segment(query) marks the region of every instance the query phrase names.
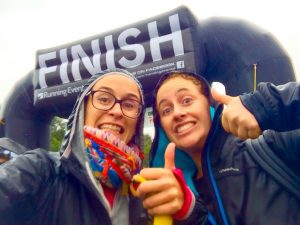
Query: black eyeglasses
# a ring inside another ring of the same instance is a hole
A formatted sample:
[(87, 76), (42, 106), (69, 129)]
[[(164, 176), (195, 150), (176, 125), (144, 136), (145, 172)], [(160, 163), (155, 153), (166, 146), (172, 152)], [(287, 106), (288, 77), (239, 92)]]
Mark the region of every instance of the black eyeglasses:
[(141, 113), (143, 109), (143, 105), (139, 102), (135, 100), (131, 99), (124, 99), (120, 100), (115, 97), (115, 96), (108, 92), (96, 90), (97, 91), (91, 91), (86, 95), (92, 95), (92, 105), (97, 109), (106, 111), (112, 109), (116, 103), (120, 103), (121, 110), (124, 116), (126, 116), (130, 118), (138, 118)]

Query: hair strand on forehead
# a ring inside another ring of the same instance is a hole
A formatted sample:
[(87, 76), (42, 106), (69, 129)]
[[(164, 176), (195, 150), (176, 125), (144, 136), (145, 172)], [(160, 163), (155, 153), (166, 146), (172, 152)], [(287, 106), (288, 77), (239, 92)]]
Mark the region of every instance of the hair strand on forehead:
[(173, 78), (177, 78), (177, 77), (192, 81), (195, 86), (199, 87), (199, 89), (200, 93), (204, 95), (209, 99), (210, 93), (209, 95), (210, 91), (208, 88), (206, 84), (204, 84), (205, 81), (196, 76), (196, 74), (191, 73), (187, 72), (177, 71), (172, 71), (174, 72), (169, 72), (169, 76), (168, 74), (165, 79), (161, 82), (160, 86), (157, 90), (167, 81)]

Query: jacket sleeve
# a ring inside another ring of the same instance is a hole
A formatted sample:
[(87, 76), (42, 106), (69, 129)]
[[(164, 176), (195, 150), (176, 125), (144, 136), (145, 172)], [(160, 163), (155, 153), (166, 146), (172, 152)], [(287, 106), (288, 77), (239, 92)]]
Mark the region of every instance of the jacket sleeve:
[(195, 200), (195, 205), (189, 217), (184, 220), (180, 220), (180, 221), (175, 220), (174, 223), (176, 225), (209, 225), (211, 224), (208, 219), (208, 211), (204, 202), (202, 198), (198, 196), (197, 196)]
[(0, 215), (7, 214), (11, 210), (19, 206), (24, 204), (27, 200), (34, 201), (36, 193), (44, 186), (42, 185), (47, 185), (48, 181), (51, 176), (55, 171), (54, 160), (52, 160), (52, 157), (47, 151), (40, 149), (30, 151), (26, 152), (1, 165), (0, 168)]
[(300, 169), (300, 165), (299, 161), (300, 157), (300, 129), (295, 129), (295, 130), (284, 132), (277, 132), (270, 130), (265, 131), (263, 134), (264, 138), (269, 146), (278, 157), (295, 172), (298, 174)]
[(253, 92), (253, 93), (241, 95), (240, 98), (244, 106), (254, 115), (258, 122), (262, 130), (271, 129), (278, 131), (286, 131), (295, 129), (300, 128), (300, 82), (290, 82), (283, 85), (276, 86), (270, 83), (265, 83), (260, 83), (257, 88), (257, 91)]

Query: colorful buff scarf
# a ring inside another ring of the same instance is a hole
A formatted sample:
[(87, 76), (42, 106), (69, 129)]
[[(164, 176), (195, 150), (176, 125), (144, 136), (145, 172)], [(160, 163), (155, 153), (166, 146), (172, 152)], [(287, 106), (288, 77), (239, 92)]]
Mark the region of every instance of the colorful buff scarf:
[(84, 132), (86, 149), (91, 167), (95, 178), (110, 187), (115, 188), (123, 187), (128, 187), (131, 181), (133, 175), (139, 173), (141, 168), (144, 155), (142, 151), (135, 145), (128, 145), (124, 142), (109, 132), (97, 129), (92, 127), (84, 126)]

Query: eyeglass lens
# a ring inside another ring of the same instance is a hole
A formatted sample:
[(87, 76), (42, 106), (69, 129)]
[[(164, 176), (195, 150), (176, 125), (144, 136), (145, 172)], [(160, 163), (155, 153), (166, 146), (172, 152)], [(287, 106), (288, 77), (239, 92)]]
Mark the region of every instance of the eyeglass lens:
[(131, 99), (127, 99), (119, 100), (113, 95), (107, 92), (101, 91), (97, 91), (93, 93), (93, 104), (95, 108), (102, 110), (109, 110), (114, 107), (115, 103), (120, 103), (121, 108), (122, 112), (124, 115), (129, 117), (134, 118), (138, 117), (141, 111), (142, 106), (141, 105), (138, 101)]

